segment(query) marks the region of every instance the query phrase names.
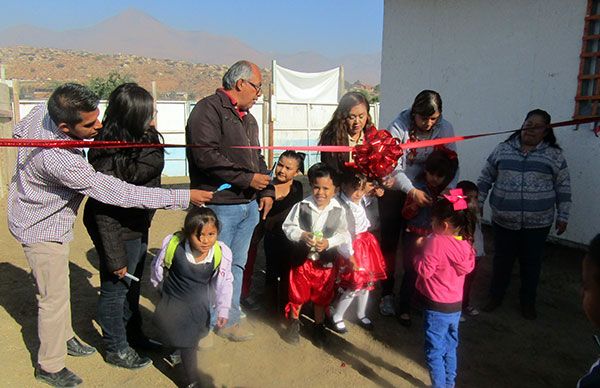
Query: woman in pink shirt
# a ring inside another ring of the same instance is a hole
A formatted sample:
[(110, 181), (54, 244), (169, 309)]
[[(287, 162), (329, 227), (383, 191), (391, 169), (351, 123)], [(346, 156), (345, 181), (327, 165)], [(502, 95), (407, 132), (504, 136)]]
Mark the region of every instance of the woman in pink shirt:
[(425, 355), (433, 387), (454, 387), (457, 367), (456, 349), (458, 345), (458, 328), (461, 312), (465, 275), (473, 270), (475, 262), (475, 252), (472, 245), (476, 222), (476, 216), (468, 207), (468, 198), (463, 194), (462, 189), (453, 189), (435, 202), (432, 209), (432, 224), (433, 234), (425, 239), (422, 252), (415, 259), (415, 269), (417, 273), (416, 289), (422, 298), (424, 305)]

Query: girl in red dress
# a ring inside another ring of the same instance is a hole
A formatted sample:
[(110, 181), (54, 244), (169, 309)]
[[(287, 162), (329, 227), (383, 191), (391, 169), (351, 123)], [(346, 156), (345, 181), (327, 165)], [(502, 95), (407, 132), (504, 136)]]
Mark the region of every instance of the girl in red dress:
[(344, 334), (347, 330), (344, 321), (344, 314), (354, 299), (358, 300), (357, 312), (358, 324), (368, 330), (373, 330), (373, 324), (366, 314), (366, 308), (370, 290), (374, 290), (375, 282), (386, 278), (385, 262), (378, 242), (374, 236), (368, 231), (370, 224), (365, 211), (363, 198), (370, 187), (364, 174), (348, 173), (343, 178), (340, 194), (338, 200), (344, 207), (346, 211), (348, 229), (352, 237), (352, 245), (344, 244), (338, 250), (343, 256), (350, 257), (350, 261), (343, 259), (338, 260), (338, 269), (339, 273), (338, 282), (340, 296), (335, 304), (331, 318), (333, 331)]

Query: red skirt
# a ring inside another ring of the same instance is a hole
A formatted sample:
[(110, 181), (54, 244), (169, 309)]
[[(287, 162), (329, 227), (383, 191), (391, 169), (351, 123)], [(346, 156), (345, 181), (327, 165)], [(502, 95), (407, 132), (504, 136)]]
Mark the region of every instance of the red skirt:
[(375, 282), (386, 278), (386, 268), (385, 261), (378, 242), (374, 236), (369, 232), (364, 232), (358, 234), (353, 241), (353, 247), (355, 260), (358, 268), (352, 269), (350, 262), (346, 259), (339, 259), (337, 263), (338, 265), (338, 286), (346, 290), (358, 290), (365, 289), (370, 290), (374, 289)]

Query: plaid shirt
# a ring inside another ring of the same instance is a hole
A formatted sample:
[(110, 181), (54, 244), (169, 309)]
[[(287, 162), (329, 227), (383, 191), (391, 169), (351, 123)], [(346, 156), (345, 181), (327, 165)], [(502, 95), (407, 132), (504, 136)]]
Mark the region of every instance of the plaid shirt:
[[(169, 209), (186, 208), (189, 204), (189, 190), (179, 190), (139, 187), (124, 182), (116, 178), (96, 172), (86, 160), (82, 149), (74, 148), (67, 149), (19, 147), (15, 173), (11, 181), (8, 202), (8, 226), (13, 235), (21, 244), (30, 244), (40, 242), (67, 242), (73, 239), (73, 225), (80, 205), (85, 194), (101, 202), (126, 208), (132, 207), (150, 209), (164, 208)], [(15, 126), (13, 138), (21, 138), (55, 140), (70, 140), (71, 138), (61, 132), (49, 116), (45, 105), (40, 105), (35, 108)]]

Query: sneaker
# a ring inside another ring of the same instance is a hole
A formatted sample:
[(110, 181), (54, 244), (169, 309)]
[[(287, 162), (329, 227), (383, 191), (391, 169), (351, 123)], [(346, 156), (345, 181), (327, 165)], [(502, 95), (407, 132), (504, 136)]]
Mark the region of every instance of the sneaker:
[(152, 360), (147, 357), (141, 357), (135, 350), (129, 347), (124, 350), (116, 352), (106, 352), (106, 357), (105, 361), (111, 365), (127, 369), (140, 369), (148, 366), (152, 364)]
[(239, 323), (232, 326), (219, 329), (216, 333), (219, 336), (227, 339), (234, 342), (241, 342), (250, 340), (254, 337), (253, 333), (242, 328)]
[(467, 315), (472, 317), (477, 316), (480, 314), (479, 310), (472, 306), (468, 306), (463, 312), (463, 314)]
[(313, 339), (314, 345), (320, 348), (323, 348), (327, 343), (327, 337), (325, 325), (323, 323), (319, 324), (315, 324), (313, 331)]
[(359, 326), (368, 331), (370, 331), (374, 330), (374, 325), (370, 319), (366, 317), (362, 317), (364, 318), (359, 318), (359, 319), (357, 323)]
[(240, 319), (244, 319), (248, 317), (247, 316), (243, 309), (242, 310), (240, 306)]
[(89, 356), (96, 353), (96, 349), (84, 343), (77, 338), (73, 337), (67, 341), (67, 354), (71, 356), (80, 357), (84, 357)]
[(387, 295), (382, 297), (379, 306), (379, 310), (381, 315), (386, 316), (395, 316), (394, 299), (393, 295)]
[(293, 319), (289, 324), (286, 330), (283, 334), (282, 337), (284, 340), (286, 342), (293, 345), (297, 345), (299, 343), (300, 339), (300, 323), (298, 319)]
[(180, 351), (179, 350), (175, 350), (175, 351), (168, 355), (168, 356), (162, 359), (172, 368), (182, 363)]
[(83, 380), (66, 368), (64, 368), (58, 372), (54, 373), (46, 372), (38, 365), (35, 369), (34, 374), (35, 378), (45, 383), (54, 387), (74, 387), (78, 386), (82, 384)]

